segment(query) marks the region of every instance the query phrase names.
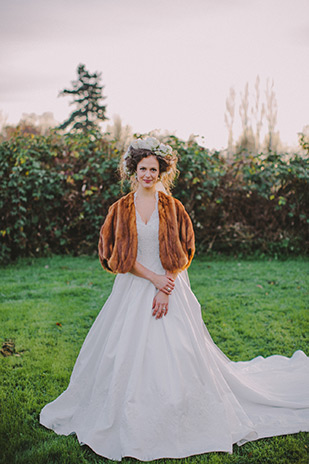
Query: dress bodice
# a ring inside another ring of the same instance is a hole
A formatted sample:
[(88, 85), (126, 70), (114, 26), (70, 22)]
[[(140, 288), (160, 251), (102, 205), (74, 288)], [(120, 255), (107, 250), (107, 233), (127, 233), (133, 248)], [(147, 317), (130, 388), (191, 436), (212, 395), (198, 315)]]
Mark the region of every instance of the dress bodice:
[(160, 260), (159, 249), (159, 225), (158, 202), (158, 192), (156, 192), (156, 203), (155, 208), (147, 224), (144, 223), (136, 208), (136, 194), (135, 192), (134, 197), (136, 216), (136, 223), (138, 238), (138, 242), (137, 261), (154, 272), (161, 273), (165, 273)]

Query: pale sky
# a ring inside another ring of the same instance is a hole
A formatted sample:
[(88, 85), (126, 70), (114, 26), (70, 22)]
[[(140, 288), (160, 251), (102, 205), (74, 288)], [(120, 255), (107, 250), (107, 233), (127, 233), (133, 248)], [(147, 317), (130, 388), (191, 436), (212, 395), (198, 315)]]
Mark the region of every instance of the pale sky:
[[(263, 99), (267, 78), (273, 79), (278, 105), (278, 128), (282, 140), (290, 145), (297, 144), (297, 134), (309, 121), (309, 0), (0, 0), (0, 109), (12, 124), (18, 122), (23, 113), (42, 113), (51, 111), (60, 123), (67, 118), (71, 110), (69, 97), (58, 97), (59, 90), (70, 87), (70, 82), (75, 79), (78, 64), (83, 63), (90, 72), (101, 71), (108, 117), (119, 114), (124, 124), (130, 124), (134, 131), (141, 133), (156, 129), (172, 131), (186, 139), (191, 133), (204, 136), (206, 146), (219, 149), (226, 146), (228, 133), (224, 123), (225, 103), (230, 87), (234, 87), (239, 99), (247, 80), (253, 96), (256, 75), (261, 77), (261, 91)], [(237, 107), (236, 120), (240, 121)]]

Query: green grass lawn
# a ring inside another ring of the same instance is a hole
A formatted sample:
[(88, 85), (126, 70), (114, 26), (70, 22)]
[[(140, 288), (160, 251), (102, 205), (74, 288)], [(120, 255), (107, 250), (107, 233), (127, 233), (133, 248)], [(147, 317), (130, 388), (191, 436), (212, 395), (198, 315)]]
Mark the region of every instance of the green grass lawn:
[[(39, 425), (38, 418), (41, 408), (56, 397), (67, 387), (73, 366), (87, 332), (111, 291), (114, 277), (103, 271), (97, 258), (88, 257), (54, 257), (38, 259), (25, 259), (1, 269), (0, 296), (0, 342), (10, 339), (14, 341), (16, 351), (14, 355), (0, 358), (0, 464), (65, 464), (101, 463), (109, 461), (98, 456), (86, 446), (81, 447), (75, 436), (59, 436)], [(202, 306), (203, 318), (215, 342), (232, 360), (248, 360), (258, 355), (268, 356), (274, 354), (290, 356), (298, 349), (308, 351), (308, 343), (309, 260), (299, 258), (285, 261), (269, 260), (240, 260), (228, 258), (207, 259), (198, 257), (194, 261), (189, 272), (192, 288)], [(219, 464), (270, 463), (309, 463), (309, 433), (291, 435), (260, 440), (240, 447), (234, 445), (234, 454), (212, 453), (180, 460), (168, 459), (157, 461), (161, 463), (183, 462), (192, 464), (203, 463)], [(130, 463), (135, 459), (125, 458), (123, 462)]]

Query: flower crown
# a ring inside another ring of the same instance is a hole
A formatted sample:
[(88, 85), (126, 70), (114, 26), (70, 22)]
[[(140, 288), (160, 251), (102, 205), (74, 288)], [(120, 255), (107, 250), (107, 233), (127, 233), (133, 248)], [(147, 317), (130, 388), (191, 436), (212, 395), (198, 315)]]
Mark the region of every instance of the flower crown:
[(142, 149), (151, 151), (155, 156), (160, 156), (160, 157), (169, 159), (169, 161), (173, 159), (173, 151), (171, 146), (162, 143), (154, 137), (148, 137), (144, 139), (140, 138), (135, 140), (131, 142), (123, 158), (123, 167), (126, 174), (131, 175), (126, 165), (126, 161), (131, 155), (131, 149)]

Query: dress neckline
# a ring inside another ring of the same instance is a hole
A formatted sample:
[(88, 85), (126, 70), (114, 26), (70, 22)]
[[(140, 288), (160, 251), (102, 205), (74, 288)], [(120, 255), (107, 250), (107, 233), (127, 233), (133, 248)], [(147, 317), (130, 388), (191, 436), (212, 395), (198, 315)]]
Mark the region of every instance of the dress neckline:
[(134, 204), (136, 213), (138, 216), (141, 222), (144, 226), (147, 226), (150, 222), (152, 219), (154, 215), (157, 210), (158, 204), (158, 191), (155, 192), (155, 197), (156, 201), (155, 203), (155, 207), (150, 217), (149, 216), (149, 220), (145, 223), (142, 218), (140, 214), (137, 209), (136, 204), (136, 202), (137, 192), (134, 193)]

